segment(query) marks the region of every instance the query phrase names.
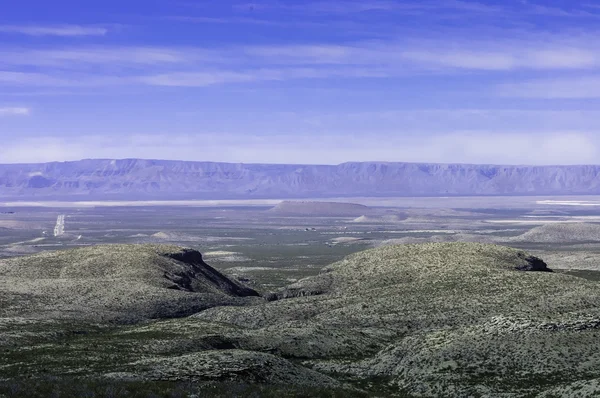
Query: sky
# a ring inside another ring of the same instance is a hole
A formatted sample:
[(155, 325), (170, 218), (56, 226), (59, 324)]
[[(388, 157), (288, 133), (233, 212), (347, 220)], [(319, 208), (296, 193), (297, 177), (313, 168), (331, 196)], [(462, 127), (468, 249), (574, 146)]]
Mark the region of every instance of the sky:
[(351, 161), (523, 164), (600, 164), (600, 2), (593, 0), (361, 0), (284, 0), (231, 1), (146, 0), (22, 0), (0, 4), (0, 163), (64, 161), (88, 158), (138, 158), (261, 163), (336, 164)]

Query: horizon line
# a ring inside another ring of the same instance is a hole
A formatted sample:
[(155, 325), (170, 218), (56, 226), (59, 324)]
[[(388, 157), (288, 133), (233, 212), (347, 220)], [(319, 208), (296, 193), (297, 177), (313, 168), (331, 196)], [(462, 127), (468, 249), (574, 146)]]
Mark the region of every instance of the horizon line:
[(266, 163), (244, 162), (211, 161), (195, 160), (169, 159), (138, 158), (86, 158), (74, 160), (58, 160), (43, 162), (26, 162), (4, 163), (0, 162), (0, 166), (41, 165), (60, 163), (76, 163), (88, 161), (115, 161), (119, 162), (128, 161), (170, 162), (200, 163), (215, 164), (244, 165), (275, 166), (306, 166), (329, 167), (337, 167), (349, 164), (401, 164), (414, 165), (465, 166), (513, 167), (600, 167), (600, 163), (596, 164), (511, 164), (489, 163), (451, 162), (430, 162), (424, 161), (420, 162), (396, 161), (383, 161), (379, 160), (367, 161), (350, 161), (334, 164), (304, 163)]

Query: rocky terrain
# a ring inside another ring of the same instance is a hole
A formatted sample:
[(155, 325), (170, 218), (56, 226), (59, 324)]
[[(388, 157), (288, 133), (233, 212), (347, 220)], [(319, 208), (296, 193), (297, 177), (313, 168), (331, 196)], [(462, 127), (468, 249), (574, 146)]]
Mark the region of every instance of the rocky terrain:
[(176, 197), (214, 199), (241, 198), (306, 198), (352, 196), (437, 196), (460, 195), (539, 195), (600, 194), (600, 166), (505, 166), (491, 165), (392, 163), (372, 162), (331, 165), (244, 164), (128, 159), (119, 160), (97, 159), (72, 162), (59, 162), (39, 164), (14, 164), (0, 165), (0, 197), (16, 197), (75, 198), (79, 197), (92, 198), (172, 198)]
[(4, 317), (41, 317), (49, 319), (83, 319), (95, 322), (133, 322), (142, 320), (185, 316), (213, 306), (222, 305), (242, 305), (258, 295), (255, 291), (229, 279), (205, 263), (197, 251), (162, 245), (101, 245), (87, 248), (42, 253), (26, 257), (17, 257), (0, 260), (0, 314)]
[[(103, 246), (2, 261), (0, 340), (6, 360), (0, 366), (0, 380), (39, 373), (76, 377), (100, 377), (115, 380), (191, 380), (197, 382), (226, 381), (339, 389), (378, 396), (448, 397), (487, 396), (593, 397), (599, 394), (600, 356), (596, 348), (600, 330), (600, 282), (552, 272), (542, 260), (518, 249), (478, 243), (431, 243), (425, 244), (386, 246), (357, 253), (326, 268), (321, 274), (301, 280), (263, 298), (251, 298), (255, 293), (205, 266), (197, 252), (165, 246)], [(102, 326), (77, 312), (82, 305), (96, 314), (107, 308), (116, 313), (136, 313), (126, 318), (130, 326)], [(73, 318), (65, 325), (43, 303)], [(70, 295), (55, 281), (69, 281)], [(74, 337), (64, 336), (64, 330), (79, 330)]]

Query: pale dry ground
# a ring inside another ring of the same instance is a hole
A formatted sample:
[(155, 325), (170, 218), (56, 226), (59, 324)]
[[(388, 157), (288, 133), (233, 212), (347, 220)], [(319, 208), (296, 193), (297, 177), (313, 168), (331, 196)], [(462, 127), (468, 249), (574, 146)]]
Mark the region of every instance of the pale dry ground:
[(252, 206), (277, 205), (282, 200), (274, 199), (261, 199), (257, 200), (182, 200), (128, 201), (22, 201), (4, 202), (0, 203), (0, 207), (13, 208), (29, 208), (33, 207), (54, 208), (77, 208), (118, 207), (153, 207), (170, 206), (193, 207), (210, 207), (233, 206)]
[(214, 251), (204, 252), (203, 255), (206, 259), (211, 261), (216, 260), (227, 263), (228, 262), (248, 262), (252, 260), (245, 256), (240, 253), (236, 252), (225, 251), (221, 250), (222, 251)]
[(271, 215), (296, 217), (294, 216), (309, 217), (317, 217), (321, 216), (334, 217), (356, 217), (361, 216), (371, 211), (369, 207), (360, 204), (350, 203), (346, 201), (342, 202), (307, 201), (283, 201), (268, 211)]
[(1, 220), (0, 218), (0, 228), (23, 230), (30, 230), (41, 229), (43, 226), (39, 223), (30, 221), (14, 220), (5, 220), (7, 219)]

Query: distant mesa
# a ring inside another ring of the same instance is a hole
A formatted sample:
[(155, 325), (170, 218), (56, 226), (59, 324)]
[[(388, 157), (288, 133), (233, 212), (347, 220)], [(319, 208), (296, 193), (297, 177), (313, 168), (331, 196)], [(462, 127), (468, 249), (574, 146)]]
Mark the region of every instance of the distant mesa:
[(546, 243), (571, 243), (596, 242), (600, 241), (600, 224), (590, 223), (551, 223), (534, 228), (523, 234), (512, 239), (512, 241), (521, 242)]
[(332, 165), (250, 164), (132, 159), (90, 159), (78, 161), (37, 164), (0, 164), (0, 198), (81, 198), (99, 200), (105, 198), (125, 200), (158, 199), (209, 199), (328, 198), (376, 196), (381, 197), (492, 195), (530, 195), (534, 192), (539, 195), (583, 195), (600, 193), (600, 186), (597, 182), (600, 166), (500, 166), (457, 164), (354, 162)]
[[(102, 245), (62, 251), (46, 252), (30, 256), (0, 260), (0, 302), (10, 299), (14, 305), (3, 309), (8, 317), (13, 311), (15, 316), (27, 315), (57, 318), (75, 318), (96, 321), (112, 321), (128, 323), (148, 319), (182, 317), (219, 305), (245, 305), (250, 298), (259, 296), (257, 292), (225, 276), (205, 263), (200, 252), (175, 246), (163, 245)], [(19, 300), (20, 296), (29, 298)]]
[(353, 217), (360, 216), (370, 211), (369, 207), (359, 204), (352, 203), (330, 202), (306, 201), (284, 201), (268, 211), (271, 213), (282, 216), (310, 216), (333, 217)]

